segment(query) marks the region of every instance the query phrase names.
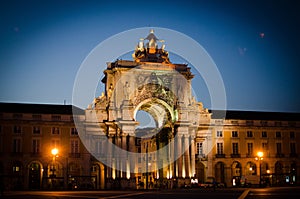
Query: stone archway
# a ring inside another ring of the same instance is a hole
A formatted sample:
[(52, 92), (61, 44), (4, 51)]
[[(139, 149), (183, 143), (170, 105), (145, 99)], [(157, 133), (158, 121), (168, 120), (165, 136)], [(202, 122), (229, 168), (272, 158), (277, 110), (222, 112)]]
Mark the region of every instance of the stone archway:
[(225, 163), (221, 162), (217, 162), (215, 166), (215, 180), (218, 182), (225, 183), (225, 178), (226, 180), (225, 173)]
[(234, 161), (232, 164), (232, 176), (235, 177), (239, 177), (242, 175), (241, 171), (242, 173), (241, 167), (242, 169), (241, 163), (237, 161)]
[(297, 163), (296, 162), (292, 162), (291, 166), (290, 169), (291, 167), (290, 172), (291, 184), (297, 184), (298, 179), (297, 178)]
[[(22, 186), (23, 188), (24, 176), (24, 166), (22, 162), (17, 160), (12, 162), (12, 170), (11, 168), (10, 173), (11, 171), (9, 179), (8, 180), (7, 178), (8, 182), (9, 189), (15, 190), (19, 190)], [(26, 171), (26, 168), (25, 169)]]
[(94, 180), (93, 183), (95, 189), (105, 189), (105, 168), (103, 164), (99, 162), (95, 162), (92, 164), (91, 171), (91, 176), (95, 177), (95, 181), (94, 179), (91, 180)]
[(240, 186), (241, 183), (242, 169), (241, 163), (237, 161), (234, 161), (231, 166), (232, 174), (232, 180), (233, 186)]
[(205, 181), (205, 165), (203, 163), (199, 162), (196, 164), (196, 177), (198, 180), (198, 182), (200, 182), (204, 183)]
[(176, 120), (176, 117), (175, 112), (171, 106), (169, 104), (162, 100), (157, 98), (149, 98), (139, 103), (136, 107), (133, 113), (135, 121), (136, 119), (136, 115), (139, 110), (142, 110), (149, 113), (153, 118), (156, 124), (157, 129), (158, 128), (162, 128), (167, 122), (171, 123)]
[(245, 175), (257, 175), (257, 167), (255, 163), (251, 161), (247, 162), (245, 169)]
[(43, 167), (41, 163), (36, 161), (32, 162), (28, 165), (28, 188), (33, 190), (37, 190), (41, 188), (42, 182), (42, 169)]
[(285, 182), (285, 178), (283, 170), (284, 166), (283, 167), (283, 162), (279, 161), (278, 160), (275, 164), (275, 176), (274, 174), (275, 180), (275, 184), (278, 185), (283, 185)]
[[(105, 76), (102, 81), (105, 85), (105, 91), (91, 103), (86, 111), (86, 138), (91, 139), (97, 135), (107, 141), (102, 151), (92, 151), (94, 157), (106, 165), (106, 188), (123, 188), (136, 186), (139, 181), (145, 180), (146, 188), (151, 187), (150, 182), (162, 181), (161, 183), (170, 182), (175, 178), (182, 181), (177, 184), (190, 183), (190, 179), (195, 176), (195, 138), (201, 114), (207, 119), (211, 118), (208, 112), (192, 95), (191, 81), (194, 76), (187, 64), (173, 64), (168, 59), (168, 53), (157, 45), (152, 45), (151, 49), (145, 48), (143, 41), (136, 50), (134, 54), (134, 61), (118, 60), (107, 64), (107, 68), (104, 72)], [(145, 129), (136, 129), (139, 124), (136, 117), (137, 111), (144, 111), (153, 117), (155, 128)], [(98, 148), (94, 140), (83, 140), (84, 144), (93, 149)], [(145, 41), (153, 37), (147, 36)], [(105, 154), (101, 156), (96, 154)]]

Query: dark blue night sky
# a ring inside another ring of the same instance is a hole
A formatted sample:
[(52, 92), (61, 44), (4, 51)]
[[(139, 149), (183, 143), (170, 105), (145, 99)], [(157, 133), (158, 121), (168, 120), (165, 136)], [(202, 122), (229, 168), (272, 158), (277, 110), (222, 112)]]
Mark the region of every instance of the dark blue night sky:
[[(0, 2), (0, 93), (0, 101), (7, 102), (46, 103), (72, 103), (72, 91), (76, 74), (81, 64), (90, 51), (101, 42), (113, 35), (130, 29), (142, 27), (162, 27), (182, 32), (195, 40), (204, 47), (216, 64), (222, 76), (225, 86), (227, 98), (227, 108), (233, 110), (285, 111), (290, 112), (300, 112), (299, 93), (300, 52), (299, 48), (300, 44), (300, 3), (295, 1), (130, 1), (7, 1)], [(210, 108), (209, 95), (200, 78), (196, 77), (193, 81), (193, 87), (198, 96), (198, 100), (202, 101), (205, 107)], [(132, 43), (133, 51), (136, 43)]]

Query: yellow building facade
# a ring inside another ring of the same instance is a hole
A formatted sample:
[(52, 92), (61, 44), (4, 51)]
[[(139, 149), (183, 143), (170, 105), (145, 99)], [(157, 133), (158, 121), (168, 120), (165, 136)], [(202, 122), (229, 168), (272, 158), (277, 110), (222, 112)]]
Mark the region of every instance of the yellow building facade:
[[(106, 170), (109, 168), (92, 156), (82, 143), (73, 121), (73, 116), (70, 112), (72, 106), (64, 105), (52, 105), (1, 103), (1, 108), (5, 107), (5, 111), (1, 111), (0, 136), (0, 165), (1, 176), (7, 190), (34, 189), (90, 189), (123, 188), (121, 187), (107, 187), (106, 183), (109, 181)], [(260, 175), (262, 185), (278, 186), (299, 184), (299, 146), (300, 140), (299, 131), (300, 125), (298, 119), (299, 114), (293, 113), (278, 113), (235, 111), (227, 111), (227, 118), (223, 119), (212, 116), (212, 124), (208, 132), (196, 134), (193, 148), (195, 152), (195, 175), (182, 177), (182, 182), (187, 185), (197, 181), (201, 183), (214, 179), (229, 186), (258, 185)], [(155, 154), (144, 155), (156, 150), (157, 141), (153, 139), (137, 139), (136, 146), (141, 155), (137, 158), (136, 169), (137, 173), (133, 175), (135, 184), (134, 188), (139, 189), (149, 187), (162, 186), (170, 188), (174, 188), (181, 185), (175, 184), (177, 179), (170, 168), (164, 169), (165, 173), (155, 168), (157, 160)], [(58, 148), (58, 153), (54, 158), (51, 152), (53, 148)], [(145, 167), (153, 167), (154, 171), (145, 173)], [(263, 152), (263, 159), (258, 159), (257, 151)], [(47, 107), (47, 111), (43, 110), (38, 107)], [(84, 113), (78, 117), (84, 118)]]
[[(6, 190), (19, 189), (139, 189), (195, 187), (202, 183), (215, 181), (224, 186), (278, 186), (300, 184), (300, 113), (280, 113), (241, 111), (230, 111), (206, 110), (201, 102), (197, 102), (192, 94), (192, 80), (194, 76), (187, 64), (172, 64), (163, 45), (159, 46), (160, 41), (151, 30), (149, 35), (138, 43), (133, 55), (133, 61), (119, 60), (108, 63), (102, 81), (105, 91), (84, 110), (68, 105), (0, 103), (0, 176)], [(141, 111), (146, 112), (153, 118), (154, 127), (142, 128), (136, 114)]]

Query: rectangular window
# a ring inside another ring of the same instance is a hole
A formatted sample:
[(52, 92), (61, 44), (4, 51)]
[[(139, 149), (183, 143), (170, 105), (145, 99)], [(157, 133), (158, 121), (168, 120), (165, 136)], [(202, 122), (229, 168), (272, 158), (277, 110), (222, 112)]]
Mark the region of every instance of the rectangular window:
[(263, 151), (268, 151), (268, 143), (264, 142), (263, 144), (262, 142), (262, 147)]
[(232, 131), (232, 137), (238, 137), (238, 131)]
[(60, 133), (60, 131), (58, 127), (52, 127), (52, 134), (55, 135), (59, 135)]
[(70, 142), (71, 146), (71, 153), (79, 153), (79, 141), (77, 140), (71, 140), (71, 144)]
[(290, 143), (290, 153), (292, 154), (296, 154), (296, 144), (294, 143)]
[(262, 138), (267, 138), (267, 132), (266, 131), (262, 131)]
[(201, 155), (203, 154), (203, 143), (201, 142), (197, 142), (196, 145), (196, 151), (197, 149), (196, 154)]
[(33, 134), (40, 134), (40, 127), (36, 126), (34, 126), (33, 129)]
[(14, 153), (18, 153), (22, 152), (21, 145), (21, 139), (20, 138), (17, 138), (13, 139), (13, 147), (12, 152)]
[(223, 143), (217, 143), (217, 154), (223, 154)]
[(253, 135), (252, 131), (247, 131), (247, 136), (248, 138), (252, 138), (253, 136)]
[(97, 154), (100, 154), (101, 153), (102, 145), (102, 141), (96, 141), (95, 150)]
[(217, 131), (217, 137), (223, 137), (223, 132), (221, 131)]
[(22, 133), (22, 129), (21, 126), (14, 126), (14, 133), (18, 134)]
[(295, 138), (295, 132), (291, 131), (290, 134), (290, 138), (293, 139)]
[(32, 142), (32, 152), (35, 153), (40, 153), (40, 139), (33, 139)]
[(59, 115), (52, 115), (51, 118), (53, 121), (61, 121), (61, 116)]
[(276, 138), (281, 138), (281, 133), (282, 132), (278, 131), (276, 133)]
[(33, 117), (32, 118), (35, 120), (41, 120), (42, 119), (42, 115), (36, 114), (35, 114), (31, 116)]
[(71, 128), (71, 135), (73, 136), (77, 136), (78, 134), (78, 132), (76, 128)]
[(238, 143), (232, 143), (232, 148), (233, 152), (232, 150), (233, 154), (239, 154), (238, 145)]
[(276, 143), (276, 146), (277, 154), (282, 154), (282, 147), (281, 143)]
[(249, 156), (253, 155), (253, 143), (248, 143), (247, 145), (247, 149), (248, 155), (251, 155)]

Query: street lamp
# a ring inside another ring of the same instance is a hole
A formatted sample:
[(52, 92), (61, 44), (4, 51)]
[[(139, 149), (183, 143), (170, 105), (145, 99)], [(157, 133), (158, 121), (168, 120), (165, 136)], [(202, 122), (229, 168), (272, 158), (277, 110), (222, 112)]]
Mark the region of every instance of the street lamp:
[(52, 180), (52, 189), (54, 185), (53, 177), (54, 179), (55, 176), (55, 159), (58, 153), (58, 149), (57, 148), (53, 148), (51, 151), (51, 153), (53, 156), (52, 174), (51, 177), (52, 177), (51, 182)]
[(55, 157), (58, 153), (58, 149), (57, 148), (53, 148), (51, 151), (51, 154)]
[(261, 172), (262, 174), (261, 162), (263, 159), (263, 154), (264, 156), (263, 152), (259, 151), (257, 154), (257, 157), (255, 159), (259, 161), (259, 185), (261, 188), (261, 175), (262, 177)]

